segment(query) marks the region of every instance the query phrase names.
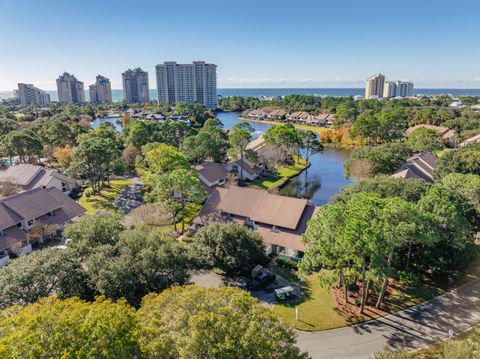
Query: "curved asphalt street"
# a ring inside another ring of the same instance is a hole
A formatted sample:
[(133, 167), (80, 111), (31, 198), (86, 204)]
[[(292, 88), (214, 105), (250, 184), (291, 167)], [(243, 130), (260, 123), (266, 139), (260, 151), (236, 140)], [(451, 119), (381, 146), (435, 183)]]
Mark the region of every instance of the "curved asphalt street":
[(424, 303), (378, 319), (344, 328), (315, 332), (298, 332), (297, 345), (302, 351), (306, 351), (315, 359), (319, 358), (332, 359), (361, 359), (370, 358), (373, 353), (381, 350), (386, 346), (408, 350), (413, 350), (438, 341), (449, 338), (449, 329), (454, 335), (467, 329), (471, 326), (480, 323), (480, 280), (475, 280), (457, 289)]

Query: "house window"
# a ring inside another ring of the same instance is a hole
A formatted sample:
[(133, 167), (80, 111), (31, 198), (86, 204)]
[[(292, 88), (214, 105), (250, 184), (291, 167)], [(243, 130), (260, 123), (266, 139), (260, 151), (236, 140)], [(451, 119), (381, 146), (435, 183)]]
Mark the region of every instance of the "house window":
[(33, 225), (34, 221), (32, 220), (28, 220), (27, 225), (29, 226)]
[(55, 216), (55, 213), (52, 211), (48, 213), (47, 214), (48, 217), (52, 217)]
[(271, 232), (274, 233), (278, 233), (280, 232), (279, 228), (274, 225), (273, 225), (271, 229)]
[(61, 185), (63, 193), (64, 192), (68, 191), (67, 190), (67, 186), (66, 183), (62, 182)]
[(219, 184), (223, 184), (225, 181), (225, 179), (223, 178), (218, 181)]
[(22, 222), (18, 223), (15, 225), (19, 228), (23, 227), (22, 226), (22, 223), (20, 223)]
[(3, 230), (0, 230), (0, 237), (4, 237), (6, 234)]
[(234, 214), (229, 213), (228, 216), (229, 219), (234, 219), (235, 218)]

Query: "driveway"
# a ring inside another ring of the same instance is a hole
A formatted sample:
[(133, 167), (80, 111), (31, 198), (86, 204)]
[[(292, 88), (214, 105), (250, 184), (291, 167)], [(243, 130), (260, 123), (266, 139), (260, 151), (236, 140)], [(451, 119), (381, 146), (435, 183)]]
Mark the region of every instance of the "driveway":
[(369, 358), (374, 352), (382, 350), (386, 346), (408, 350), (418, 349), (424, 346), (448, 338), (450, 329), (454, 335), (480, 322), (480, 280), (475, 280), (462, 287), (420, 305), (369, 322), (348, 327), (325, 331), (313, 332), (298, 332), (297, 345), (302, 351), (306, 351), (314, 358), (337, 359), (360, 359)]

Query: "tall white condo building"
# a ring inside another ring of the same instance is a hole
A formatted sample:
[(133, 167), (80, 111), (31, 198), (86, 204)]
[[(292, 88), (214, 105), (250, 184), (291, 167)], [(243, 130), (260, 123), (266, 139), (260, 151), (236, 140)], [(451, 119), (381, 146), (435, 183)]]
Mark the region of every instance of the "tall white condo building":
[(60, 103), (74, 103), (76, 104), (85, 102), (84, 83), (76, 79), (74, 75), (65, 72), (56, 80), (57, 86), (58, 98)]
[(18, 97), (21, 105), (33, 104), (34, 103), (38, 105), (47, 105), (50, 101), (50, 97), (47, 92), (37, 88), (33, 86), (33, 84), (18, 83)]
[(383, 96), (384, 90), (385, 76), (381, 74), (377, 74), (368, 78), (366, 82), (365, 95), (365, 99), (380, 98)]
[(124, 98), (128, 103), (146, 103), (150, 101), (149, 92), (149, 87), (148, 72), (144, 71), (140, 68), (137, 68), (132, 70), (130, 69), (122, 73), (123, 90)]
[(383, 96), (384, 98), (403, 97), (413, 97), (414, 93), (414, 86), (412, 82), (396, 81), (397, 82), (389, 81), (390, 82), (385, 82)]
[(191, 64), (177, 64), (176, 62), (170, 61), (156, 66), (156, 74), (158, 101), (160, 103), (173, 104), (177, 102), (196, 103), (201, 103), (207, 108), (212, 109), (216, 109), (217, 105), (217, 90), (216, 65), (206, 63), (203, 61), (196, 61)]
[(112, 99), (111, 84), (109, 79), (103, 76), (100, 75), (96, 76), (96, 83), (89, 86), (90, 102), (93, 103), (102, 103), (100, 104), (112, 103)]

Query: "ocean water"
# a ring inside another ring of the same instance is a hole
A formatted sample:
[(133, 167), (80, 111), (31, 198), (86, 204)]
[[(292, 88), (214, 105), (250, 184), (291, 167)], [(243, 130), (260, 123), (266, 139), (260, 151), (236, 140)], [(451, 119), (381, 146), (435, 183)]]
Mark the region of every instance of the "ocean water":
[[(364, 88), (218, 88), (218, 94), (223, 97), (232, 96), (248, 96), (257, 97), (264, 96), (268, 97), (277, 96), (282, 96), (294, 94), (308, 95), (337, 96), (347, 96), (364, 95)], [(415, 94), (433, 95), (446, 94), (450, 94), (454, 96), (480, 96), (480, 89), (419, 89), (414, 90)], [(123, 91), (120, 89), (112, 89), (112, 97), (114, 102), (123, 100)], [(0, 99), (12, 97), (12, 91), (0, 91)], [(57, 91), (47, 91), (50, 95), (53, 101), (58, 100)], [(156, 89), (150, 89), (150, 99), (157, 99), (157, 94)], [(90, 99), (87, 91), (85, 98)]]

